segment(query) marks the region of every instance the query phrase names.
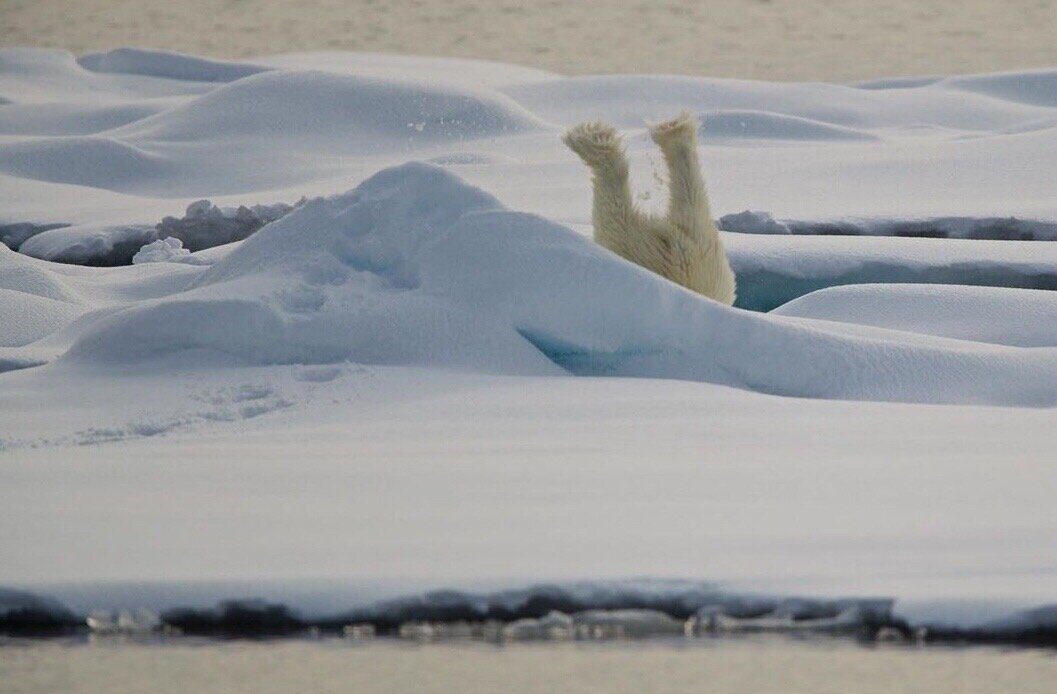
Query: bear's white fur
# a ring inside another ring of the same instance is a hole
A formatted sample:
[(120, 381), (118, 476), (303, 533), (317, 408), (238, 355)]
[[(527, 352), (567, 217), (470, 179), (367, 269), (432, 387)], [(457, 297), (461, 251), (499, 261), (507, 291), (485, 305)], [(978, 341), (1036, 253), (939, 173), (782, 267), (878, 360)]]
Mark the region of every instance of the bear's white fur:
[(637, 209), (632, 198), (629, 180), (629, 167), (622, 140), (613, 126), (603, 122), (585, 122), (566, 132), (562, 139), (591, 169), (593, 181), (593, 224), (595, 241), (625, 258), (695, 292), (729, 305), (735, 301), (735, 278), (711, 214), (697, 154), (697, 123), (692, 115), (684, 112), (674, 119), (650, 127), (651, 137), (661, 150), (668, 169), (670, 194), (667, 214), (663, 216), (647, 214)]

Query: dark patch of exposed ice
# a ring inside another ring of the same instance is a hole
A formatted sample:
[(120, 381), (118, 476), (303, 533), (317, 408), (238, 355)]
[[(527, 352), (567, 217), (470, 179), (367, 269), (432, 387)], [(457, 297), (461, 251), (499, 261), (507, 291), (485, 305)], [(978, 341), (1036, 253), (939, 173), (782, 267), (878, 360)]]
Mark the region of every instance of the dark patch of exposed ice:
[[(1057, 647), (1057, 604), (1010, 614), (975, 626), (951, 626), (922, 620), (909, 622), (893, 613), (892, 598), (807, 598), (731, 592), (705, 582), (642, 580), (537, 585), (526, 588), (485, 593), (441, 590), (361, 605), (347, 610), (316, 611), (321, 616), (306, 617), (285, 604), (257, 599), (225, 600), (210, 608), (179, 607), (163, 611), (157, 625), (163, 633), (230, 638), (293, 636), (309, 632), (331, 633), (357, 637), (365, 634), (419, 639), (448, 638), (670, 638), (680, 632), (690, 637), (751, 633), (810, 634), (945, 644), (998, 644)], [(22, 591), (0, 588), (0, 634), (47, 636), (88, 630), (86, 620), (55, 600)]]
[(287, 606), (255, 600), (232, 600), (223, 602), (213, 609), (178, 608), (162, 613), (161, 618), (164, 623), (188, 635), (239, 637), (281, 636), (300, 633), (310, 626)]
[[(292, 205), (284, 203), (231, 207), (220, 207), (205, 199), (191, 203), (182, 217), (167, 216), (156, 224), (128, 224), (111, 226), (19, 223), (0, 226), (0, 240), (11, 249), (33, 257), (60, 263), (94, 266), (116, 266), (132, 264), (135, 257), (147, 245), (174, 238), (190, 253), (245, 239), (264, 226), (283, 217), (304, 202), (303, 198)], [(156, 253), (150, 253), (142, 259), (167, 260)], [(173, 261), (179, 254), (170, 253), (167, 261)], [(186, 259), (178, 262), (194, 262)]]
[(721, 230), (738, 233), (843, 236), (896, 236), (900, 237), (1032, 241), (1057, 241), (1057, 222), (1011, 217), (963, 217), (955, 216), (915, 219), (881, 218), (830, 220), (775, 220), (768, 212), (756, 211), (724, 215), (717, 221)]
[(753, 211), (747, 210), (740, 213), (734, 213), (723, 216), (718, 220), (717, 225), (721, 230), (739, 233), (762, 234), (791, 234), (789, 227), (773, 218), (770, 213), (763, 211)]
[(284, 216), (304, 202), (303, 198), (293, 205), (278, 203), (271, 205), (240, 206), (236, 208), (220, 208), (208, 200), (199, 200), (188, 206), (182, 218), (167, 216), (156, 226), (157, 238), (175, 238), (180, 240), (186, 248), (193, 252), (247, 238), (263, 226)]
[(18, 250), (22, 243), (29, 238), (49, 230), (67, 227), (71, 225), (64, 223), (41, 223), (19, 222), (0, 225), (0, 242), (13, 250)]
[(83, 620), (57, 600), (20, 590), (0, 587), (0, 634), (20, 636), (41, 636), (66, 634), (83, 624)]
[(856, 284), (911, 284), (915, 283), (965, 285), (1050, 290), (1057, 290), (1057, 269), (1048, 271), (1035, 267), (1018, 267), (1014, 264), (981, 262), (957, 263), (945, 266), (926, 264), (920, 267), (911, 267), (897, 260), (890, 261), (876, 260), (862, 263), (852, 269), (817, 272), (813, 274), (800, 273), (796, 267), (785, 268), (742, 266), (735, 257), (731, 259), (738, 281), (738, 292), (736, 306), (750, 310), (766, 312), (809, 293), (829, 287)]

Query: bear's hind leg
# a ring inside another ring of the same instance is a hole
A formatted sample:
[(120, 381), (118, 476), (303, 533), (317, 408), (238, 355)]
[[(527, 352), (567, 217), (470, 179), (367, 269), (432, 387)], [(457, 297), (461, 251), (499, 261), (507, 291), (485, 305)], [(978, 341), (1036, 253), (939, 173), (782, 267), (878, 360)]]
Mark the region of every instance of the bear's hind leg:
[(621, 138), (613, 126), (606, 123), (595, 121), (581, 124), (567, 131), (562, 138), (563, 142), (580, 157), (592, 171), (593, 187), (593, 223), (595, 240), (602, 245), (620, 253), (633, 234), (641, 233), (643, 223), (632, 199), (629, 176), (629, 165)]
[(668, 212), (668, 218), (678, 228), (693, 237), (703, 240), (715, 231), (697, 153), (696, 120), (689, 112), (684, 112), (674, 119), (650, 126), (650, 134), (655, 143), (660, 147), (668, 169), (670, 190)]
[(675, 232), (686, 235), (686, 244), (675, 244), (682, 249), (678, 265), (682, 267), (686, 286), (704, 295), (726, 304), (733, 304), (735, 297), (735, 277), (731, 269), (718, 231), (712, 218), (697, 151), (697, 121), (690, 113), (684, 112), (674, 119), (650, 127), (651, 137), (660, 148), (667, 165), (669, 176), (669, 205), (667, 218)]

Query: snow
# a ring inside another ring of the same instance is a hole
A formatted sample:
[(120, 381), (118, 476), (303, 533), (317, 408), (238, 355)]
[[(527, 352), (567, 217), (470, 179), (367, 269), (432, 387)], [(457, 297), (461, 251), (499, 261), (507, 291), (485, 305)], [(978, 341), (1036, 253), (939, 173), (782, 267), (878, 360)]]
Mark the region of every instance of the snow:
[(829, 320), (1015, 347), (1057, 347), (1057, 292), (1004, 288), (937, 285), (862, 284), (827, 288), (804, 296), (776, 309), (777, 314)]
[(230, 82), (262, 72), (268, 69), (245, 63), (211, 60), (165, 51), (151, 51), (129, 48), (121, 48), (102, 53), (90, 53), (79, 58), (77, 62), (81, 67), (92, 72), (128, 75), (140, 75), (195, 82)]
[(181, 240), (173, 237), (167, 237), (145, 245), (132, 257), (133, 264), (156, 262), (182, 262), (190, 259), (191, 254), (190, 250), (184, 248)]
[(36, 234), (17, 246), (18, 251), (25, 255), (44, 260), (81, 265), (116, 265), (129, 264), (131, 257), (146, 244), (152, 242), (157, 236), (157, 228), (146, 224), (115, 225), (110, 224), (83, 224), (71, 226), (63, 226)]
[(31, 343), (54, 332), (65, 325), (80, 313), (77, 307), (56, 299), (8, 289), (0, 289), (0, 323), (6, 327), (0, 338), (0, 347), (17, 347)]
[[(493, 63), (331, 53), (266, 57), (240, 64), (128, 48), (76, 59), (64, 51), (9, 49), (0, 54), (0, 370), (0, 581), (394, 578), (434, 581), (687, 575), (778, 594), (888, 596), (929, 614), (958, 599), (964, 625), (1054, 602), (1052, 426), (1057, 395), (1057, 252), (1048, 241), (1057, 222), (1052, 186), (1057, 139), (1057, 78), (1048, 71), (851, 85), (781, 84), (655, 76), (565, 77)], [(584, 118), (609, 118), (625, 129), (641, 204), (661, 207), (655, 151), (643, 124), (686, 108), (701, 115), (705, 172), (739, 284), (737, 308), (716, 305), (618, 258), (591, 242), (588, 176), (558, 140), (562, 128)]]
[(701, 381), (796, 397), (1051, 406), (1057, 393), (1057, 351), (1018, 352), (975, 342), (924, 341), (895, 333), (837, 330), (809, 320), (793, 320), (727, 308), (705, 300), (604, 251), (587, 239), (541, 218), (506, 210), (496, 199), (439, 167), (413, 162), (378, 173), (350, 193), (311, 201), (255, 234), (195, 278), (184, 290), (117, 310), (66, 333), (70, 343), (63, 359), (92, 364), (123, 363), (185, 350), (207, 350), (255, 364), (328, 364), (346, 360), (364, 364), (445, 367), (492, 373), (539, 375), (579, 374), (670, 378)]
[[(926, 604), (960, 599), (965, 620), (998, 601), (1006, 611), (1052, 602), (1053, 470), (1050, 411), (789, 400), (720, 387), (657, 380), (494, 377), (430, 370), (352, 366), (199, 370), (185, 380), (153, 378), (150, 364), (141, 369), (112, 370), (32, 384), (30, 370), (3, 375), (28, 412), (4, 414), (16, 433), (31, 434), (42, 425), (30, 410), (47, 405), (52, 419), (91, 424), (65, 443), (124, 440), (107, 446), (19, 449), (5, 453), (0, 532), (9, 581), (244, 579), (244, 587), (214, 594), (214, 599), (261, 594), (252, 579), (265, 576), (288, 584), (274, 599), (284, 599), (304, 578), (417, 579), (419, 589), (503, 579), (507, 582), (651, 575), (708, 578), (732, 590), (824, 596), (890, 596)], [(293, 405), (246, 420), (241, 408), (256, 404), (271, 407), (280, 392)], [(54, 403), (54, 389), (72, 383), (60, 404)], [(84, 528), (76, 543), (68, 541), (71, 527)]]

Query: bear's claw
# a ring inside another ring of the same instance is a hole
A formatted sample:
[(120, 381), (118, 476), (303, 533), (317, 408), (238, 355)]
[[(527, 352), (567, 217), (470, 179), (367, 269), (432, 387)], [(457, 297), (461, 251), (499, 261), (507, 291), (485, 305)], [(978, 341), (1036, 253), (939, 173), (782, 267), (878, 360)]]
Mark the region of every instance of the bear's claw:
[(569, 130), (562, 137), (563, 142), (583, 160), (589, 164), (600, 162), (608, 158), (622, 153), (623, 144), (620, 136), (612, 125), (599, 121), (581, 123)]
[(650, 135), (654, 142), (662, 147), (670, 143), (693, 141), (698, 125), (697, 120), (689, 111), (684, 111), (675, 118), (670, 120), (650, 125)]

